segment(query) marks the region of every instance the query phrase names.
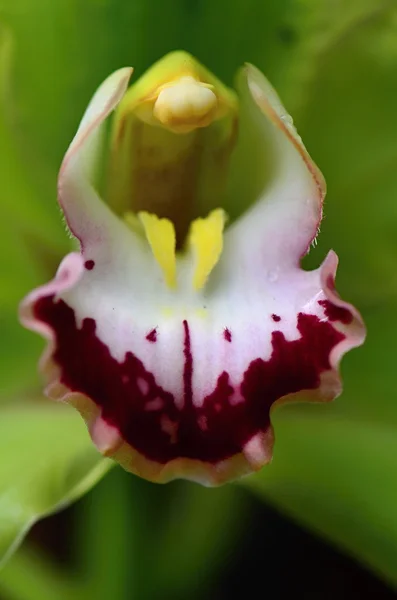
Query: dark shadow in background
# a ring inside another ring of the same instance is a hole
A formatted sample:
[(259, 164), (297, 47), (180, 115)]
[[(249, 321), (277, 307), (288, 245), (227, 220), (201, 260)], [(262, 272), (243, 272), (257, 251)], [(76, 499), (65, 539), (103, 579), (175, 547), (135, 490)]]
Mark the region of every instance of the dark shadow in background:
[(395, 600), (397, 595), (374, 576), (352, 560), (343, 555), (323, 541), (307, 532), (262, 503), (252, 497), (249, 526), (243, 543), (235, 553), (233, 562), (228, 565), (227, 571), (221, 574), (215, 586), (215, 592), (211, 600), (220, 599), (265, 598), (269, 600), (285, 598), (296, 600), (361, 600), (365, 599), (382, 600)]
[[(228, 600), (250, 598), (264, 598), (268, 600), (287, 598), (309, 600), (364, 600), (368, 599), (383, 600), (395, 600), (397, 595), (368, 571), (318, 538), (305, 531), (241, 489), (240, 494), (248, 496), (244, 501), (248, 503), (246, 521), (243, 537), (237, 540), (222, 568), (204, 590), (192, 590), (193, 596), (207, 600)], [(71, 544), (79, 503), (37, 524), (29, 536), (31, 542), (38, 544), (50, 557), (54, 558), (64, 567), (76, 568), (76, 557), (72, 556)], [(148, 486), (150, 501), (158, 502), (158, 487), (144, 482), (143, 486)], [(175, 596), (169, 599), (160, 594), (159, 598), (166, 600), (189, 600)], [(109, 599), (111, 600), (132, 600), (126, 595), (126, 599)], [(168, 486), (172, 497), (172, 486)], [(162, 498), (165, 491), (162, 487)]]

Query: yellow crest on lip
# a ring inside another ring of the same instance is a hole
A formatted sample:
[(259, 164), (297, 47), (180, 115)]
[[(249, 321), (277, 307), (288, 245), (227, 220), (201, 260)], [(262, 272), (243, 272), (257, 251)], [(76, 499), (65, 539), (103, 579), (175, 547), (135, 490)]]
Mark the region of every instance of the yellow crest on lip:
[(175, 251), (176, 243), (175, 230), (172, 222), (164, 218), (159, 218), (155, 215), (145, 212), (140, 212), (138, 216), (144, 228), (146, 236), (152, 250), (154, 256), (161, 268), (164, 275), (165, 281), (168, 287), (172, 288), (176, 288), (176, 256)]
[[(223, 210), (218, 208), (210, 212), (207, 217), (194, 220), (191, 224), (188, 237), (188, 245), (194, 256), (194, 267), (192, 284), (195, 291), (198, 291), (204, 287), (211, 272), (218, 262), (223, 249), (223, 231), (227, 216)], [(161, 268), (166, 285), (171, 289), (177, 288), (177, 280), (176, 241), (175, 229), (171, 221), (143, 211), (136, 217), (127, 216), (126, 221), (135, 231), (141, 225), (154, 257)]]
[(223, 246), (223, 232), (226, 219), (226, 213), (220, 208), (214, 210), (205, 218), (199, 218), (192, 222), (189, 234), (189, 241), (195, 256), (196, 264), (193, 279), (193, 284), (195, 291), (203, 288), (212, 270), (218, 262), (222, 252)]

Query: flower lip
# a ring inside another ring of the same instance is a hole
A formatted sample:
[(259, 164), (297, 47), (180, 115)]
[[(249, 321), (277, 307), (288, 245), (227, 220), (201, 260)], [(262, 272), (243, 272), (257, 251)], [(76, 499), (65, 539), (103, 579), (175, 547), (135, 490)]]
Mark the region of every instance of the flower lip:
[[(313, 390), (320, 386), (322, 373), (331, 370), (329, 354), (346, 337), (328, 321), (321, 321), (317, 316), (299, 313), (297, 317), (297, 327), (301, 337), (289, 342), (279, 329), (272, 332), (272, 352), (268, 361), (258, 357), (249, 364), (240, 383), (232, 386), (228, 371), (220, 372), (215, 388), (205, 396), (199, 406), (193, 402), (193, 388), (194, 358), (191, 347), (189, 323), (186, 319), (180, 323), (183, 334), (183, 376), (182, 397), (177, 403), (173, 394), (158, 384), (152, 372), (148, 371), (138, 357), (128, 352), (122, 364), (112, 357), (108, 347), (97, 337), (95, 320), (85, 318), (81, 327), (77, 326), (74, 312), (63, 300), (55, 301), (53, 296), (42, 297), (35, 307), (35, 318), (49, 326), (56, 334), (56, 349), (53, 359), (61, 370), (60, 382), (71, 392), (83, 394), (92, 399), (101, 410), (102, 418), (120, 432), (120, 437), (147, 458), (160, 464), (166, 464), (177, 458), (193, 459), (214, 465), (244, 451), (245, 446), (256, 436), (265, 433), (270, 428), (270, 409), (277, 400), (304, 390)], [(172, 436), (168, 430), (172, 425), (175, 430)], [(232, 396), (237, 396), (239, 401), (231, 402)], [(163, 334), (160, 328), (156, 335)]]
[[(352, 346), (351, 327), (356, 331), (356, 344), (360, 343), (361, 330), (356, 311), (341, 301), (330, 286), (325, 298), (316, 301), (320, 309), (318, 315), (298, 313), (297, 326), (300, 336), (290, 341), (282, 331), (284, 315), (275, 324), (272, 313), (267, 316), (274, 323), (271, 337), (272, 351), (268, 359), (258, 357), (250, 362), (240, 382), (233, 382), (227, 370), (220, 372), (214, 389), (205, 395), (202, 403), (197, 403), (197, 389), (194, 385), (195, 363), (196, 356), (192, 347), (191, 329), (187, 320), (179, 322), (182, 341), (179, 359), (183, 365), (181, 373), (181, 397), (177, 403), (174, 393), (157, 382), (155, 374), (147, 369), (140, 358), (128, 352), (123, 361), (116, 360), (98, 336), (94, 319), (86, 318), (78, 325), (74, 310), (58, 297), (68, 288), (76, 285), (76, 279), (84, 276), (82, 258), (71, 254), (60, 268), (57, 280), (37, 297), (35, 303), (25, 303), (24, 319), (27, 326), (39, 324), (43, 333), (52, 340), (44, 364), (51, 383), (48, 391), (51, 397), (63, 399), (78, 407), (86, 419), (94, 440), (101, 451), (117, 459), (128, 469), (155, 481), (167, 481), (178, 475), (215, 485), (258, 468), (270, 460), (273, 437), (270, 421), (270, 412), (273, 406), (289, 399), (299, 399), (303, 391), (306, 398), (329, 400), (341, 391), (336, 367), (343, 345)], [(321, 271), (321, 278), (332, 284), (336, 258), (331, 253)], [(147, 333), (142, 343), (156, 347), (164, 332), (161, 326)], [(219, 337), (236, 351), (233, 329), (229, 328), (231, 342), (225, 339), (224, 331), (219, 331)]]
[(124, 93), (128, 74), (125, 69), (112, 78), (97, 93), (65, 158), (59, 180), (60, 201), (71, 229), (82, 243), (81, 254), (74, 253), (65, 258), (54, 281), (31, 293), (21, 306), (22, 323), (44, 335), (50, 342), (42, 363), (51, 397), (67, 401), (80, 411), (99, 450), (119, 461), (126, 469), (155, 481), (166, 481), (180, 476), (214, 486), (262, 467), (271, 460), (273, 441), (270, 412), (280, 402), (302, 399), (328, 401), (340, 393), (339, 362), (345, 352), (364, 341), (364, 328), (358, 311), (340, 299), (333, 288), (337, 259), (332, 251), (319, 269), (308, 273), (299, 268), (299, 259), (314, 237), (321, 214), (323, 186), (302, 144), (270, 91), (257, 75), (245, 89), (251, 98), (249, 106), (263, 131), (273, 137), (273, 147), (279, 158), (277, 176), (258, 202), (227, 231), (221, 258), (204, 288), (195, 293), (182, 284), (184, 276), (190, 278), (195, 261), (188, 255), (180, 260), (179, 288), (167, 290), (159, 268), (145, 245), (100, 199), (92, 187), (89, 169), (95, 162), (98, 127)]

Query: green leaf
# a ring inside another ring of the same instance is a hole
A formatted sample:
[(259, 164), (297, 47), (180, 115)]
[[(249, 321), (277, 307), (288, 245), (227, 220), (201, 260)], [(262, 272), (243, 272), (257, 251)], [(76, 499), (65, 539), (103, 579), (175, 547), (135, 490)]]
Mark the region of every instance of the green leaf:
[(95, 451), (84, 425), (79, 416), (68, 406), (30, 403), (2, 410), (0, 424), (0, 454), (2, 458), (0, 465), (0, 565), (4, 564), (18, 546), (26, 533), (36, 520), (65, 506), (82, 495), (103, 476), (113, 463), (105, 459)]
[(74, 581), (69, 574), (65, 572), (42, 556), (36, 547), (31, 547), (24, 545), (16, 553), (1, 572), (0, 583), (0, 591), (2, 600), (71, 600), (83, 600), (87, 598), (86, 591), (80, 581)]

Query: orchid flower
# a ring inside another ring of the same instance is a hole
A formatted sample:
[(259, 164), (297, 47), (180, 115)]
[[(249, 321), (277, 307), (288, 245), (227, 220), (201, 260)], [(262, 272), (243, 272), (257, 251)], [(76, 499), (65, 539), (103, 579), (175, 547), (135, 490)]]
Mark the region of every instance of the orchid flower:
[[(299, 263), (317, 237), (326, 185), (320, 172), (313, 163), (275, 91), (256, 68), (247, 64), (238, 75), (237, 93), (228, 89), (186, 52), (174, 52), (161, 60), (127, 90), (132, 70), (124, 67), (108, 77), (93, 97), (63, 161), (58, 178), (58, 200), (71, 234), (79, 241), (80, 251), (65, 256), (53, 281), (31, 292), (21, 305), (22, 323), (50, 340), (41, 364), (48, 385), (47, 395), (75, 406), (87, 423), (93, 441), (100, 452), (118, 461), (125, 469), (153, 481), (165, 482), (180, 477), (215, 486), (261, 468), (271, 460), (274, 440), (270, 416), (273, 407), (285, 401), (330, 401), (342, 391), (338, 365), (343, 354), (364, 341), (365, 329), (358, 311), (339, 297), (334, 286), (337, 258), (332, 250), (318, 269), (307, 273)], [(112, 130), (107, 135), (106, 120), (115, 109)]]

